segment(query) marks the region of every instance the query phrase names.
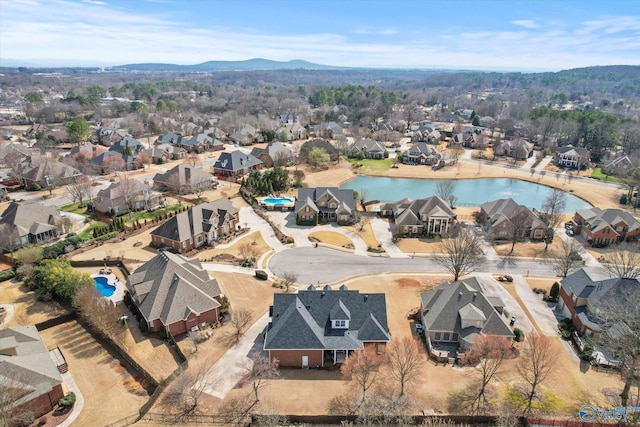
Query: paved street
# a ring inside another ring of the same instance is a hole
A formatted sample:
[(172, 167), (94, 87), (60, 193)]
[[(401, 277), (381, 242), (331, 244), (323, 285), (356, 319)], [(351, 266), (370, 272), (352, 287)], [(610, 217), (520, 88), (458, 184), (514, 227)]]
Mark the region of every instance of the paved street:
[[(431, 258), (396, 258), (354, 255), (324, 248), (306, 248), (285, 249), (275, 254), (269, 261), (269, 268), (274, 274), (279, 275), (286, 271), (293, 271), (298, 274), (298, 280), (301, 284), (334, 283), (352, 276), (396, 271), (419, 272), (442, 272), (446, 275), (446, 270)], [(477, 272), (491, 273), (526, 274), (540, 276), (548, 276), (550, 269), (544, 261), (524, 260), (503, 261), (502, 259), (484, 260)]]

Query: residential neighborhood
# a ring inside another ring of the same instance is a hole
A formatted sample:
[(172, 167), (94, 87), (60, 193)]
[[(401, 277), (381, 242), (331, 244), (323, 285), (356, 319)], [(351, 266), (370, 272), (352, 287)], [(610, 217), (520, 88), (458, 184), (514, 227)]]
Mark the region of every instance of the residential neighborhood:
[[(94, 425), (175, 424), (264, 425), (266, 416), (281, 416), (272, 425), (312, 422), (367, 424), (368, 416), (385, 425), (400, 425), (402, 417), (453, 417), (457, 425), (482, 424), (501, 407), (530, 420), (576, 420), (576, 410), (587, 401), (602, 406), (619, 396), (634, 379), (625, 376), (638, 357), (624, 346), (638, 331), (627, 310), (640, 304), (640, 232), (637, 164), (632, 163), (634, 147), (588, 148), (583, 139), (569, 140), (565, 128), (545, 131), (538, 118), (552, 115), (545, 104), (533, 115), (506, 122), (484, 102), (504, 95), (489, 87), (449, 101), (403, 102), (385, 86), (352, 90), (372, 105), (364, 113), (334, 88), (292, 90), (277, 109), (255, 108), (245, 98), (250, 91), (243, 84), (214, 87), (177, 79), (151, 88), (138, 82), (108, 91), (130, 98), (98, 97), (92, 108), (105, 114), (47, 121), (31, 116), (29, 124), (3, 124), (0, 156), (0, 397), (7, 397), (7, 425)], [(533, 353), (542, 352), (548, 371), (532, 392), (527, 378)], [(631, 152), (622, 177), (602, 169), (627, 148)], [(585, 103), (575, 100), (564, 120), (578, 127)], [(229, 96), (229, 103), (216, 102), (213, 89)], [(412, 369), (403, 375), (397, 370), (411, 359)], [(244, 112), (226, 110), (234, 103), (243, 103)], [(346, 103), (325, 104), (330, 95)], [(72, 99), (68, 105), (90, 108)], [(478, 394), (483, 381), (487, 394)]]

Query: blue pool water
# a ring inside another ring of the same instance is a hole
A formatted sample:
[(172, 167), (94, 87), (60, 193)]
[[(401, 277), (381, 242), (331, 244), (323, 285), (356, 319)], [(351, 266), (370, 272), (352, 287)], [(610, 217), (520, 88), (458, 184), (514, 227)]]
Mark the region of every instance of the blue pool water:
[[(540, 209), (545, 199), (552, 190), (550, 187), (517, 179), (503, 178), (485, 178), (483, 179), (467, 179), (453, 180), (455, 186), (454, 193), (457, 198), (455, 205), (460, 206), (479, 206), (484, 203), (495, 199), (512, 198), (519, 204), (524, 205), (530, 208)], [(414, 200), (435, 195), (438, 180), (432, 179), (413, 179), (359, 176), (341, 185), (342, 189), (352, 189), (359, 192), (364, 188), (367, 192), (367, 200), (379, 200), (385, 202), (394, 202), (407, 197)], [(567, 192), (565, 212), (570, 213), (577, 210), (592, 207), (589, 203)]]
[(112, 285), (108, 284), (108, 278), (103, 276), (93, 277), (96, 284), (96, 287), (102, 295), (106, 297), (110, 297), (115, 293), (116, 287)]
[(266, 198), (261, 202), (273, 205), (280, 205), (290, 203), (294, 201), (290, 198)]

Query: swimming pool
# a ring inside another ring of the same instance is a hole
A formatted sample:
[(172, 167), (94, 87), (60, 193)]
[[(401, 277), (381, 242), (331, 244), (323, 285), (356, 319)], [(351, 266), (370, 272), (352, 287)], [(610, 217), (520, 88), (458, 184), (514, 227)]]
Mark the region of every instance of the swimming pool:
[(117, 287), (108, 283), (108, 278), (104, 276), (95, 276), (94, 279), (96, 287), (101, 294), (106, 297), (111, 297), (114, 293)]
[(293, 199), (285, 197), (280, 197), (282, 198), (266, 198), (262, 199), (262, 203), (274, 205), (283, 205), (291, 203), (295, 202), (294, 201)]

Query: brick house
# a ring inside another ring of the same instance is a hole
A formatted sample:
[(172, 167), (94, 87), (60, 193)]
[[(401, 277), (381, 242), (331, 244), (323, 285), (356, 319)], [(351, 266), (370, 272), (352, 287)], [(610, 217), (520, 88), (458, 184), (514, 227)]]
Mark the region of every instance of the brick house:
[(637, 243), (640, 235), (640, 223), (634, 216), (627, 212), (620, 209), (602, 209), (595, 207), (576, 211), (573, 220), (573, 228), (574, 234), (583, 236), (591, 245), (604, 246), (617, 242), (633, 242)]
[(188, 252), (199, 247), (212, 244), (222, 236), (228, 234), (236, 229), (239, 221), (239, 212), (228, 199), (220, 199), (215, 201), (196, 205), (174, 216), (151, 232), (152, 244), (157, 247), (169, 247), (178, 252)]
[[(639, 279), (617, 278), (610, 278), (603, 276), (599, 276), (597, 272), (589, 271), (583, 268), (569, 275), (560, 282), (561, 286), (558, 304), (564, 315), (571, 319), (576, 331), (582, 336), (591, 337), (603, 330), (596, 315), (600, 307), (610, 304), (612, 299), (623, 298), (630, 293), (637, 294), (640, 290), (640, 283)], [(624, 306), (624, 302), (619, 301), (616, 305)]]
[(546, 226), (533, 212), (523, 205), (518, 205), (512, 198), (495, 200), (482, 204), (479, 217), (481, 225), (492, 239), (501, 240), (511, 240), (515, 231), (520, 239), (529, 238), (536, 240), (544, 239)]
[(298, 189), (298, 194), (294, 209), (297, 224), (316, 225), (320, 222), (336, 222), (343, 224), (354, 222), (357, 214), (356, 203), (353, 190), (340, 189), (336, 187), (319, 187), (315, 188), (302, 188)]
[(165, 331), (175, 335), (188, 332), (195, 327), (214, 322), (220, 320), (221, 299), (222, 295), (216, 279), (210, 277), (208, 272), (203, 269), (198, 259), (190, 260), (183, 256), (162, 250), (159, 254), (135, 270), (127, 279), (126, 286), (134, 303), (138, 308), (145, 320), (149, 332), (156, 332)]
[(433, 196), (423, 199), (413, 200), (406, 198), (394, 203), (387, 203), (381, 206), (380, 210), (381, 216), (387, 216), (393, 218), (395, 223), (392, 227), (394, 235), (418, 236), (426, 233), (431, 234), (443, 235), (448, 233), (455, 222), (457, 216), (450, 207), (448, 203), (439, 197)]
[[(35, 418), (39, 417), (53, 410), (64, 393), (62, 386), (63, 381), (60, 371), (65, 372), (66, 362), (58, 368), (35, 326), (25, 326), (4, 329), (0, 330), (0, 377), (3, 390), (3, 410), (11, 408), (13, 413), (18, 414), (26, 412)], [(16, 393), (4, 392), (12, 388)], [(10, 420), (6, 420), (9, 425), (14, 425)], [(8, 403), (4, 398), (9, 398)]]
[(349, 290), (343, 284), (339, 290), (332, 290), (330, 285), (318, 290), (312, 285), (296, 294), (274, 294), (274, 302), (269, 311), (271, 321), (267, 327), (264, 340), (264, 348), (272, 359), (278, 359), (280, 366), (301, 367), (323, 367), (342, 363), (349, 357), (369, 346), (375, 346), (376, 351), (381, 355), (385, 350), (386, 345), (390, 340), (390, 335), (388, 330), (385, 294), (361, 294), (356, 290)]
[(261, 170), (264, 162), (250, 154), (246, 154), (238, 150), (231, 152), (223, 152), (215, 163), (213, 169), (216, 176), (236, 178), (240, 178), (254, 170)]

